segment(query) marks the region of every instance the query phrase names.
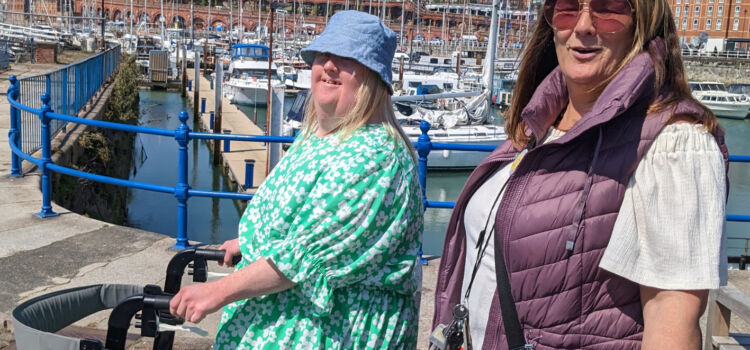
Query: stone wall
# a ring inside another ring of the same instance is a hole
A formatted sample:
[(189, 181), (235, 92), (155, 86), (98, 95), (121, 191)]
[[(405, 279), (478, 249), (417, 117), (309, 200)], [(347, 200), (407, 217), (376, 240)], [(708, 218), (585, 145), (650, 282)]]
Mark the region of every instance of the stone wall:
[(689, 60), (685, 59), (685, 66), (689, 81), (717, 81), (725, 84), (740, 83), (750, 83), (750, 60), (724, 59), (715, 59)]

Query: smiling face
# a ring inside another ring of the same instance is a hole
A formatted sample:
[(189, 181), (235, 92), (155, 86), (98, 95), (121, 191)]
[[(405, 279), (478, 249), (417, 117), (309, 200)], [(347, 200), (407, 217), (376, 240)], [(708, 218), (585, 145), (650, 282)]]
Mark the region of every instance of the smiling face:
[(332, 121), (337, 118), (342, 118), (355, 106), (357, 92), (364, 81), (366, 67), (354, 60), (326, 53), (317, 53), (312, 68), (312, 87), (313, 104), (320, 125), (325, 127), (326, 121)]
[(555, 30), (554, 35), (555, 48), (560, 68), (567, 81), (569, 88), (575, 88), (592, 89), (615, 73), (616, 69), (631, 49), (633, 41), (633, 23), (631, 19), (625, 24), (625, 28), (615, 33), (599, 33), (593, 24), (590, 11), (581, 11), (574, 29), (560, 30)]

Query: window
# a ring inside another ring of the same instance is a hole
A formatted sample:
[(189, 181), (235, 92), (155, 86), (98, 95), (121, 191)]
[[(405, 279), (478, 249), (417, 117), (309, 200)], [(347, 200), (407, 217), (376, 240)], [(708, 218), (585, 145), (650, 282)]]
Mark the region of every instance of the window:
[(714, 4), (714, 0), (709, 0), (708, 3), (712, 4), (713, 2)]
[(688, 5), (689, 4), (689, 0), (685, 0), (685, 4)]
[(706, 26), (705, 30), (711, 30), (712, 23), (711, 19), (707, 19), (706, 21), (705, 28)]
[(700, 15), (700, 8), (699, 6), (695, 6), (694, 11), (693, 17), (699, 17)]
[(721, 17), (723, 16), (723, 6), (718, 6), (717, 13), (718, 16)]
[(687, 28), (687, 19), (683, 19), (681, 29), (684, 30)]
[(676, 4), (681, 4), (681, 0), (676, 0)]
[(739, 17), (740, 15), (740, 6), (735, 6), (734, 11), (734, 15), (735, 17)]
[(680, 13), (681, 7), (676, 7), (675, 10), (675, 17), (680, 17)]
[(707, 11), (707, 17), (712, 17), (713, 15), (713, 6), (708, 6)]
[(733, 22), (732, 30), (735, 31), (737, 31), (739, 27), (739, 19), (735, 19)]
[(741, 2), (741, 0), (736, 0), (735, 2), (736, 4), (740, 4)]
[(701, 0), (696, 0), (695, 3), (696, 4), (700, 4), (701, 2)]
[(693, 30), (697, 30), (698, 28), (698, 19), (694, 19), (693, 22), (692, 28)]
[(717, 19), (716, 24), (716, 30), (722, 30), (722, 19)]

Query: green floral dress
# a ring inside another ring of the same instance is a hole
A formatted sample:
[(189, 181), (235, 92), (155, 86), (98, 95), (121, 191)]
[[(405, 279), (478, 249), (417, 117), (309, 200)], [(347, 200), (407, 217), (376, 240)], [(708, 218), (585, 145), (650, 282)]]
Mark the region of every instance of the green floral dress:
[(421, 282), (421, 268), (416, 260), (423, 226), (421, 197), (416, 168), (407, 147), (390, 136), (383, 126), (372, 124), (358, 129), (345, 141), (335, 134), (322, 138), (312, 135), (305, 140), (298, 138), (249, 203), (239, 225), (239, 240), (243, 258), (237, 270), (262, 257), (272, 260), (278, 269), (297, 286), (282, 292), (232, 303), (224, 307), (214, 349), (410, 349), (416, 348), (418, 312), (415, 296)]

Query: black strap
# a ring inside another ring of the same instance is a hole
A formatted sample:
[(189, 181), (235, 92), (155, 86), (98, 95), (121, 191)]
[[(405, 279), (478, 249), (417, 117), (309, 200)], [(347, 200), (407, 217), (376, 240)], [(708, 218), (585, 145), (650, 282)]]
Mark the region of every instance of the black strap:
[(495, 243), (494, 247), (495, 255), (495, 266), (498, 294), (504, 328), (509, 349), (523, 349), (526, 343), (519, 320), (513, 297), (511, 293), (510, 283), (506, 267), (502, 250), (502, 243), (499, 238), (501, 235), (497, 234), (495, 237)]

